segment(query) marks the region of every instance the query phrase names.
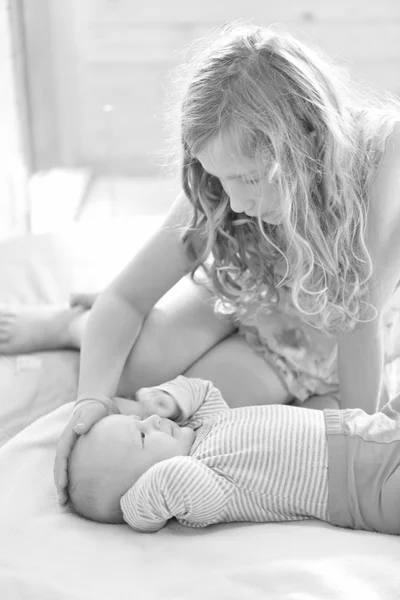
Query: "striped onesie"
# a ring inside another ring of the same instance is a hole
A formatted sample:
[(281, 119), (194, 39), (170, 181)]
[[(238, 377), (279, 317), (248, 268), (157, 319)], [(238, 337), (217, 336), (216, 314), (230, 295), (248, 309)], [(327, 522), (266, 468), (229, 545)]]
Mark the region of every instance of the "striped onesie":
[(172, 516), (185, 526), (200, 527), (223, 522), (245, 521), (262, 522), (300, 520), (312, 518), (328, 521), (328, 461), (326, 435), (323, 412), (279, 405), (252, 406), (230, 409), (217, 389), (208, 381), (180, 377), (158, 387), (174, 396), (181, 412), (178, 424), (192, 427), (197, 435), (188, 456), (179, 456), (157, 463), (142, 475), (135, 484), (121, 499), (121, 507), (125, 521), (136, 530), (148, 532), (160, 530)]

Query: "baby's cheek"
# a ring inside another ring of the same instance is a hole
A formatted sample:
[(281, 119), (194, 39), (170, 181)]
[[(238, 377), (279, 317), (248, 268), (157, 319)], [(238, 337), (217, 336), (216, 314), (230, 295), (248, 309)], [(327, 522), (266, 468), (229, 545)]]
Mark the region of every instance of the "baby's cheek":
[(189, 427), (184, 427), (182, 428), (181, 429), (182, 439), (184, 443), (188, 445), (188, 450), (189, 450), (195, 439), (195, 433), (193, 429)]

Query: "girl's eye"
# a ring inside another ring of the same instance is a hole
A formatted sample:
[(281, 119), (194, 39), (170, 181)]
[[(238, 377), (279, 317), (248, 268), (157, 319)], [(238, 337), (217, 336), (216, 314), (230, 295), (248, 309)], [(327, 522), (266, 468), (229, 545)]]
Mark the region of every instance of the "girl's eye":
[(259, 183), (260, 180), (257, 178), (253, 179), (243, 179), (244, 183), (249, 184), (255, 184)]

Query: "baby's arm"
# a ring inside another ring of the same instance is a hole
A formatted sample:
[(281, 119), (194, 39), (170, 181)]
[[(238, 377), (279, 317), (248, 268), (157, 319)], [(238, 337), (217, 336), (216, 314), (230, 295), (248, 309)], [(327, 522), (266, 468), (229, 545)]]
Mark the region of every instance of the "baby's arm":
[(122, 414), (134, 414), (141, 418), (145, 418), (153, 414), (175, 420), (181, 425), (186, 424), (192, 416), (203, 418), (221, 410), (227, 410), (228, 406), (222, 398), (220, 393), (210, 381), (197, 378), (187, 378), (183, 376), (179, 376), (173, 380), (152, 388), (142, 388), (137, 392), (135, 401), (120, 398), (116, 398), (117, 406)]
[(158, 389), (163, 390), (172, 396), (175, 400), (179, 409), (179, 414), (176, 420), (181, 426), (190, 423), (192, 426), (195, 421), (200, 421), (222, 410), (224, 411), (229, 409), (220, 392), (210, 381), (198, 378), (188, 378), (184, 376), (178, 376), (177, 378), (158, 387)]
[(142, 388), (144, 389), (138, 392), (145, 391), (140, 401), (120, 397), (114, 398), (116, 404), (121, 414), (126, 415), (136, 415), (140, 419), (144, 419), (154, 414), (174, 420), (178, 419), (179, 411), (176, 401), (170, 396), (158, 391), (153, 394), (153, 390), (157, 390), (157, 388)]
[(204, 527), (221, 520), (221, 514), (230, 498), (232, 491), (232, 486), (228, 481), (192, 457), (180, 456), (158, 463), (150, 468), (121, 499), (121, 508), (125, 522), (133, 528), (141, 532), (154, 532), (164, 527), (169, 519), (176, 517), (186, 524), (199, 527)]

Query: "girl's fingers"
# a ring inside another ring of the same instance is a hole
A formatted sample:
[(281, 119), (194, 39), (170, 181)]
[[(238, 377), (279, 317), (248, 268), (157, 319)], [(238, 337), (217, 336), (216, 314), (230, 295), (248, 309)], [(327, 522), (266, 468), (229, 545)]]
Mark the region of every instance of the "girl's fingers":
[(68, 483), (68, 460), (72, 450), (79, 436), (88, 432), (93, 425), (107, 414), (107, 409), (102, 406), (95, 406), (91, 407), (87, 407), (83, 410), (79, 410), (72, 416), (65, 429), (59, 441), (56, 452), (53, 474), (55, 483), (59, 497), (59, 502), (64, 505), (68, 499), (67, 489)]
[(60, 461), (58, 480), (59, 488), (66, 488), (68, 484), (67, 462), (66, 458), (61, 458)]
[(68, 499), (68, 495), (66, 491), (66, 488), (60, 488), (58, 491), (58, 498), (60, 505), (64, 505), (67, 503)]
[(57, 447), (54, 468), (54, 481), (59, 493), (62, 489), (67, 487), (68, 481), (68, 458), (75, 443), (78, 436), (72, 428), (75, 424), (76, 421), (73, 417), (63, 433), (60, 439)]
[(77, 413), (74, 415), (76, 418), (75, 422), (76, 426), (82, 425), (86, 433), (96, 422), (108, 415), (108, 409), (102, 404), (98, 402), (94, 401), (75, 412)]
[(83, 422), (79, 422), (74, 428), (74, 432), (79, 435), (81, 435), (87, 431), (88, 427)]

